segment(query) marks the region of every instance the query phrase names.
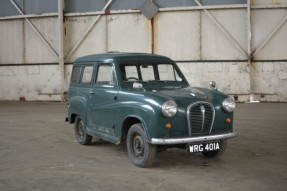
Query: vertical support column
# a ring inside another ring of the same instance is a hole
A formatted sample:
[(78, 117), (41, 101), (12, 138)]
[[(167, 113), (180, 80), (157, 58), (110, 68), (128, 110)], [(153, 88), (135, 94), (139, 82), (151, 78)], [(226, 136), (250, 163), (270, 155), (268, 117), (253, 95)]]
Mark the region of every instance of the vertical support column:
[(109, 23), (108, 18), (109, 20), (107, 13), (105, 16), (105, 52), (108, 53), (109, 51)]
[(154, 43), (155, 43), (154, 40), (154, 18), (151, 18), (150, 22), (149, 20), (150, 26), (150, 46), (149, 44), (150, 49), (150, 53), (153, 54), (155, 53), (154, 46), (155, 46)]
[(250, 86), (250, 101), (253, 96), (252, 94), (253, 92), (253, 87), (252, 70), (251, 72), (252, 64), (252, 58), (251, 45), (252, 37), (251, 20), (251, 1), (249, 0), (247, 0), (247, 48), (248, 62), (248, 66), (250, 70), (249, 74), (250, 82), (249, 80)]
[(251, 61), (252, 60), (251, 45), (252, 36), (251, 25), (251, 7), (250, 2), (251, 4), (250, 0), (247, 0), (247, 42), (248, 40), (247, 44), (248, 48), (247, 46), (248, 61)]
[(58, 18), (59, 42), (59, 57), (58, 62), (59, 60), (60, 76), (60, 88), (61, 98), (63, 102), (65, 98), (65, 96), (64, 98), (65, 84), (65, 76), (64, 59), (64, 0), (58, 0)]

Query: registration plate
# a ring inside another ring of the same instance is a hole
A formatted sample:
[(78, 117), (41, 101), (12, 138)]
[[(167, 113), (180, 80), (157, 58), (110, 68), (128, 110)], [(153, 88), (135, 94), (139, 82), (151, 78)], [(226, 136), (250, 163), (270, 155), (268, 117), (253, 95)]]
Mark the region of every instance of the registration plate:
[(187, 149), (188, 153), (204, 152), (215, 151), (220, 150), (220, 146), (219, 142), (212, 142), (208, 143), (201, 143), (188, 145)]

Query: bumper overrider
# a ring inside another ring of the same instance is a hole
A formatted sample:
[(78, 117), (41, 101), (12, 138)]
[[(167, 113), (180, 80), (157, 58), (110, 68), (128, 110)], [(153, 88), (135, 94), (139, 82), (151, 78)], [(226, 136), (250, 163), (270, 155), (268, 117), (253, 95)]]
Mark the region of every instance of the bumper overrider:
[(183, 144), (193, 143), (202, 142), (216, 141), (220, 140), (232, 138), (237, 136), (237, 132), (230, 132), (232, 133), (221, 134), (205, 136), (194, 137), (176, 138), (152, 138), (150, 143), (156, 145), (166, 145)]

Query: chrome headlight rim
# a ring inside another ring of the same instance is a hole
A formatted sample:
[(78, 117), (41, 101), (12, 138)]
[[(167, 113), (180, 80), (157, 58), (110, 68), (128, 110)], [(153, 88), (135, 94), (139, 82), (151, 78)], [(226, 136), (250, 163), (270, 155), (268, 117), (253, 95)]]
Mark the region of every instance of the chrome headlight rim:
[(230, 96), (225, 99), (224, 100), (222, 103), (222, 104), (224, 111), (229, 112), (233, 112), (235, 109), (235, 99), (231, 96)]
[(177, 111), (177, 106), (176, 102), (175, 102), (171, 100), (168, 101), (167, 100), (164, 104), (163, 102), (162, 109), (162, 114), (166, 117), (172, 117), (176, 115)]

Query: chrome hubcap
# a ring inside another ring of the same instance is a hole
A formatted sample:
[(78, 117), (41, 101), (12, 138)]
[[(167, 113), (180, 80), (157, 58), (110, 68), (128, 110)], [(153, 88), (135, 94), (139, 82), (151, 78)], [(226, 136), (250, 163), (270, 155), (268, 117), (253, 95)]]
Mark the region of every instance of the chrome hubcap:
[(133, 139), (133, 149), (135, 156), (139, 158), (143, 157), (144, 151), (144, 144), (141, 136), (137, 135), (135, 135)]

